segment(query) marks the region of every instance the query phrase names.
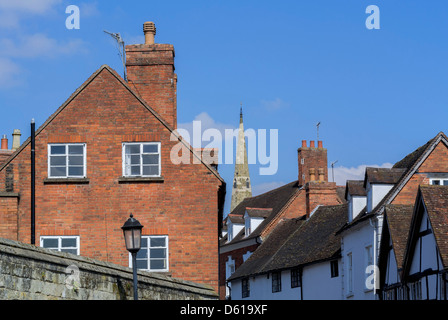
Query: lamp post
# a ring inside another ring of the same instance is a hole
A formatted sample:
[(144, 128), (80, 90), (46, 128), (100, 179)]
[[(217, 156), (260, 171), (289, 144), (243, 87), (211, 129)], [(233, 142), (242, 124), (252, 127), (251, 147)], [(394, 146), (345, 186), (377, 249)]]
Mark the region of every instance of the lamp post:
[(141, 247), (141, 231), (143, 227), (138, 220), (134, 219), (132, 214), (130, 214), (130, 218), (126, 221), (122, 227), (123, 232), (125, 240), (126, 248), (132, 255), (133, 278), (134, 290), (134, 300), (138, 300), (137, 274), (136, 257), (137, 253)]

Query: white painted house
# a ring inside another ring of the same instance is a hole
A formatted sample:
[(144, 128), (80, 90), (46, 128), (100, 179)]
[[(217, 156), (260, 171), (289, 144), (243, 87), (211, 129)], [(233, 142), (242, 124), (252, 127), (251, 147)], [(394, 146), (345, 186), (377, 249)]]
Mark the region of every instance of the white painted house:
[(240, 266), (228, 280), (231, 284), (231, 300), (341, 300), (340, 257), (340, 237), (335, 233), (346, 223), (347, 215), (347, 204), (332, 206), (320, 206), (307, 218), (286, 219), (280, 222), (277, 226), (245, 263)]
[[(341, 230), (341, 251), (343, 268), (342, 269), (342, 299), (367, 300), (372, 300), (376, 299), (375, 285), (375, 278), (378, 273), (374, 273), (378, 257), (383, 218), (381, 214), (376, 214), (376, 210), (381, 205), (384, 198), (399, 180), (405, 169), (383, 168), (366, 168), (365, 178), (362, 182), (347, 181), (346, 196), (349, 201), (349, 208), (357, 208), (356, 210), (348, 211), (348, 219), (349, 223)], [(365, 202), (365, 207), (359, 211), (360, 206)], [(366, 193), (362, 193), (361, 183)]]

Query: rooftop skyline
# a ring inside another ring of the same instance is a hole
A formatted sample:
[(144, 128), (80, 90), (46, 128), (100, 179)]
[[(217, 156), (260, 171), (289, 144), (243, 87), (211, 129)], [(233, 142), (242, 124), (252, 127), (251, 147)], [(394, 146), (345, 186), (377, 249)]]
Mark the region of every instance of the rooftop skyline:
[[(233, 1), (134, 1), (132, 5), (119, 1), (68, 1), (62, 0), (16, 1), (0, 0), (0, 99), (1, 103), (0, 134), (7, 134), (11, 145), (13, 129), (21, 129), (23, 142), (30, 134), (30, 122), (33, 117), (38, 128), (100, 65), (107, 64), (122, 75), (123, 68), (114, 39), (103, 30), (120, 34), (126, 44), (144, 43), (142, 26), (145, 21), (154, 21), (157, 29), (156, 42), (173, 44), (176, 52), (175, 64), (178, 77), (178, 122), (180, 128), (190, 128), (194, 120), (202, 120), (202, 129), (213, 128), (220, 130), (238, 128), (241, 102), (243, 107), (245, 129), (278, 130), (278, 171), (273, 175), (259, 175), (259, 163), (249, 165), (253, 196), (297, 179), (297, 152), (302, 140), (318, 140), (316, 123), (320, 122), (318, 134), (328, 152), (328, 164), (335, 162), (335, 181), (343, 185), (346, 179), (363, 178), (365, 166), (390, 166), (445, 129), (448, 112), (446, 91), (447, 81), (447, 65), (446, 16), (448, 4), (442, 1), (343, 1)], [(225, 215), (229, 210), (234, 164), (219, 164), (219, 172), (227, 183)], [(365, 24), (371, 15), (365, 9), (372, 4), (379, 8), (380, 29), (368, 29)], [(72, 14), (65, 11), (72, 4), (79, 8), (79, 29), (68, 29), (65, 22)]]

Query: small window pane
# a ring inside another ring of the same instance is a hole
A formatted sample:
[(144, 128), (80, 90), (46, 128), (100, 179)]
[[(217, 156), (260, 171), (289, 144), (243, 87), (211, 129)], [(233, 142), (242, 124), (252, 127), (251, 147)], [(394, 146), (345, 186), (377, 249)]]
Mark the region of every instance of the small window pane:
[(443, 180), (443, 185), (448, 185), (448, 180)]
[(152, 258), (166, 258), (166, 250), (164, 249), (151, 249), (150, 256)]
[(51, 153), (52, 155), (59, 154), (63, 154), (67, 153), (65, 151), (65, 146), (51, 146)]
[(83, 176), (83, 167), (69, 167), (69, 176)]
[(159, 175), (159, 167), (157, 166), (143, 166), (143, 175), (148, 176), (152, 176)]
[(139, 154), (140, 152), (140, 145), (126, 145), (125, 149), (125, 153), (128, 154)]
[(140, 155), (131, 155), (130, 158), (130, 164), (134, 165), (138, 164), (136, 165), (140, 164)]
[(150, 265), (151, 270), (159, 270), (166, 269), (165, 265), (165, 261), (164, 259), (160, 259), (152, 260), (151, 258)]
[(157, 154), (153, 154), (155, 155), (142, 155), (143, 163), (144, 164), (158, 164), (159, 162), (159, 155)]
[(159, 238), (151, 238), (150, 241), (151, 247), (165, 247), (165, 238), (161, 238), (163, 237)]
[(145, 144), (147, 145), (143, 145), (143, 152), (146, 153), (158, 153), (158, 145), (156, 144)]
[(84, 147), (83, 145), (69, 145), (69, 154), (74, 154), (83, 155), (83, 151)]
[(43, 239), (43, 247), (46, 248), (58, 248), (58, 239), (56, 238), (45, 238), (47, 239)]
[(147, 270), (148, 268), (147, 260), (138, 260), (136, 261), (137, 269), (142, 269)]
[(140, 166), (131, 166), (131, 175), (140, 175)]
[(50, 165), (53, 166), (65, 166), (66, 164), (66, 156), (51, 156), (50, 159)]
[(137, 259), (146, 259), (147, 257), (147, 252), (148, 252), (146, 248), (141, 248), (137, 253)]
[(51, 174), (49, 174), (53, 177), (62, 177), (66, 176), (66, 167), (52, 167), (50, 168)]
[(141, 248), (147, 248), (148, 246), (148, 238), (146, 237), (142, 237), (141, 240)]
[(61, 247), (76, 247), (77, 245), (77, 243), (76, 238), (62, 238), (61, 241)]
[(81, 167), (84, 163), (83, 156), (69, 156), (69, 165), (81, 165)]
[(64, 252), (66, 252), (72, 254), (77, 255), (77, 249), (69, 249), (63, 248), (59, 251)]

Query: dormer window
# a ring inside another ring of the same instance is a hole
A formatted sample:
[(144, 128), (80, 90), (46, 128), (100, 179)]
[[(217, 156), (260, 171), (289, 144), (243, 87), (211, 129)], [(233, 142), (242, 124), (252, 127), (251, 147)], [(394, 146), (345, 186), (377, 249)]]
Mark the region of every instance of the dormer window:
[(246, 211), (244, 215), (245, 229), (245, 235), (246, 237), (250, 235), (264, 220), (267, 217), (271, 214), (272, 210), (271, 208), (246, 208)]
[(428, 174), (429, 182), (430, 185), (448, 185), (448, 173), (430, 173), (432, 174)]

